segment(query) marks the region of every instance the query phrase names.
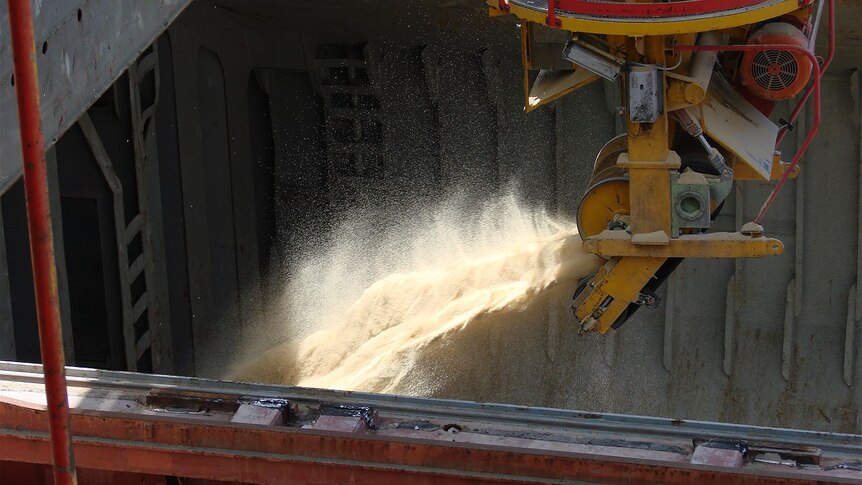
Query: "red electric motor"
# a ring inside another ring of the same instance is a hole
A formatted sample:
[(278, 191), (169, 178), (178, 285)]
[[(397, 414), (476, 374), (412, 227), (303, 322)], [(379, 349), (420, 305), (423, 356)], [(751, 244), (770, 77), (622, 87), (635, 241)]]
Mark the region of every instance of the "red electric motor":
[[(784, 50), (768, 50), (764, 51), (748, 51), (744, 53), (740, 65), (740, 77), (742, 85), (752, 94), (764, 100), (775, 101), (790, 99), (803, 91), (810, 77), (812, 66), (808, 57), (802, 53)], [(752, 45), (769, 45), (773, 44), (794, 45), (804, 48), (808, 47), (808, 39), (797, 27), (785, 22), (775, 22), (766, 24), (750, 35), (747, 44)]]

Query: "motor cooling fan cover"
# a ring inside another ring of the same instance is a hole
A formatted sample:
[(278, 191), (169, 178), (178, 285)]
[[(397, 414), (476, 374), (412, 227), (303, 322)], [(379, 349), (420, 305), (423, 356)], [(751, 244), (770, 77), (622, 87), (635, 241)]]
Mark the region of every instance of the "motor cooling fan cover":
[[(812, 67), (809, 58), (802, 53), (784, 50), (766, 50), (744, 52), (740, 67), (740, 74), (743, 85), (753, 94), (763, 99), (777, 101), (793, 98), (803, 90), (809, 79)], [(802, 32), (794, 26), (784, 22), (773, 22), (761, 27), (749, 37), (748, 45), (776, 44), (795, 45), (806, 49), (808, 40)]]

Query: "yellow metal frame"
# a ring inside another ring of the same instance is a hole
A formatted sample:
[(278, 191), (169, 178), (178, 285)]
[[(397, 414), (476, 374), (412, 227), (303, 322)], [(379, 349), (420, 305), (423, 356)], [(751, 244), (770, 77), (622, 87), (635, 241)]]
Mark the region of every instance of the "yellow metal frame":
[(628, 180), (615, 179), (606, 181), (589, 189), (582, 199), (578, 209), (578, 229), (582, 238), (587, 238), (599, 234), (607, 229), (609, 221), (616, 215), (630, 215), (629, 190), (629, 184)]
[[(730, 164), (734, 172), (734, 180), (751, 180), (764, 181), (762, 176), (752, 169), (750, 165), (735, 157), (733, 157)], [(789, 163), (780, 161), (780, 154), (777, 152), (773, 159), (772, 169), (770, 174), (769, 181), (776, 181), (781, 178), (789, 165)], [(797, 164), (788, 176), (789, 180), (797, 178), (801, 171), (801, 167)]]
[(666, 110), (672, 111), (701, 103), (706, 98), (706, 92), (703, 86), (693, 79), (689, 77), (667, 71), (668, 83), (666, 97)]
[[(579, 226), (590, 226), (585, 235), (584, 249), (608, 260), (576, 298), (573, 306), (582, 331), (607, 332), (632, 303), (640, 303), (641, 293), (668, 258), (697, 257), (737, 258), (773, 256), (783, 253), (783, 244), (777, 239), (733, 233), (685, 234), (672, 239), (672, 175), (680, 166), (679, 156), (670, 150), (675, 122), (667, 117), (670, 111), (701, 105), (707, 97), (706, 89), (688, 75), (685, 67), (676, 73), (660, 70), (662, 87), (665, 91), (664, 108), (653, 123), (638, 123), (627, 120), (626, 151), (620, 154), (614, 166), (608, 156), (597, 158), (590, 191), (579, 209)], [(610, 47), (622, 52), (634, 63), (667, 66), (674, 35), (680, 34), (690, 44), (696, 33), (739, 28), (788, 14), (800, 9), (800, 0), (774, 0), (764, 5), (706, 16), (663, 19), (627, 19), (599, 18), (560, 12), (556, 15), (561, 29), (581, 33), (605, 34)], [(524, 75), (523, 86), (525, 107), (529, 106), (529, 73), (532, 66), (530, 22), (545, 24), (548, 11), (508, 3), (509, 12), (522, 19), (521, 28), (522, 57)], [(734, 180), (748, 180), (780, 177), (785, 169), (776, 153), (771, 173), (760, 174), (735, 156), (728, 161), (735, 170)], [(606, 230), (610, 216), (623, 215), (629, 230)], [(487, 0), (492, 13), (500, 13), (497, 0)], [(559, 94), (565, 94), (580, 86), (574, 85)]]
[[(664, 19), (660, 20), (650, 19), (635, 21), (628, 19), (620, 19), (604, 18), (600, 19), (580, 17), (560, 12), (556, 16), (561, 22), (560, 28), (576, 32), (633, 36), (644, 36), (665, 35), (702, 32), (730, 28), (759, 22), (790, 13), (800, 8), (799, 0), (781, 0), (772, 4), (719, 15), (697, 18)], [(544, 24), (547, 16), (547, 10), (536, 10), (511, 3), (509, 3), (510, 12), (520, 18), (528, 21)], [(489, 5), (493, 11), (496, 3), (491, 0)]]
[[(569, 94), (599, 79), (599, 76), (594, 74), (577, 79), (567, 87), (552, 95), (546, 97), (540, 100), (536, 103), (531, 103), (531, 95), (535, 85), (530, 86), (530, 74), (533, 69), (532, 60), (532, 51), (531, 47), (532, 39), (532, 30), (533, 24), (529, 22), (523, 22), (520, 27), (521, 50), (522, 58), (523, 92), (523, 102), (525, 112), (530, 112), (548, 104)], [(583, 68), (573, 65), (573, 70)], [(539, 82), (537, 77), (535, 82)]]
[[(636, 257), (616, 258), (606, 263), (593, 278), (589, 285), (575, 300), (574, 305), (576, 318), (582, 325), (581, 332), (596, 330), (602, 334), (606, 333), (631, 303), (637, 300), (641, 291), (666, 260), (664, 258)], [(612, 299), (606, 304), (608, 298)]]
[(669, 240), (668, 244), (651, 245), (633, 244), (631, 236), (624, 231), (606, 231), (599, 235), (585, 240), (583, 245), (586, 250), (605, 258), (618, 257), (659, 257), (744, 258), (773, 256), (783, 254), (784, 245), (780, 240), (763, 237), (751, 237), (738, 233), (716, 233), (692, 235), (684, 235)]
[[(663, 111), (653, 124), (634, 123), (626, 116), (628, 139), (628, 153), (621, 154), (616, 165), (627, 167), (629, 174), (629, 183), (631, 224), (630, 228), (633, 234), (662, 231), (671, 235), (671, 184), (670, 171), (679, 168), (679, 157), (669, 149), (667, 109)], [(648, 63), (665, 64), (665, 36), (644, 38), (644, 52)], [(665, 86), (664, 71), (661, 71), (661, 84)]]

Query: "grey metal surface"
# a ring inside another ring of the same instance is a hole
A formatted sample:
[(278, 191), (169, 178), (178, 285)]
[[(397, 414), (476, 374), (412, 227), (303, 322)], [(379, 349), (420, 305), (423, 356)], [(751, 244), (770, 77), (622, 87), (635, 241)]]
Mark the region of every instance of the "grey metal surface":
[[(53, 1), (33, 0), (34, 25), (37, 48), (36, 52), (41, 93), (42, 127), (47, 146), (51, 146), (126, 68), (170, 23), (192, 0), (57, 0)], [(20, 146), (16, 106), (12, 75), (12, 63), (8, 27), (8, 8), (5, 1), (0, 6), (0, 108), (0, 193), (5, 192), (21, 173)]]
[[(599, 75), (608, 80), (612, 81), (616, 81), (622, 70), (622, 64), (610, 60), (606, 57), (601, 56), (587, 48), (571, 40), (567, 45), (563, 53), (563, 57), (570, 61), (583, 67), (594, 73)], [(656, 72), (652, 72), (654, 77)], [(652, 83), (655, 84), (655, 79)]]
[(221, 24), (231, 17), (231, 10), (206, 2), (195, 2), (169, 30), (173, 52), (178, 136), (188, 260), (189, 286), (194, 347), (196, 369), (224, 369), (225, 362), (232, 360), (245, 341), (255, 338), (253, 322), (260, 322), (261, 282), (258, 249), (257, 232), (255, 206), (254, 165), (248, 157), (253, 148), (250, 143), (248, 92), (254, 56), (274, 55), (270, 63), (287, 67), (304, 67), (301, 44), (288, 33), (276, 34), (268, 39), (294, 55), (277, 56), (277, 50), (262, 48), (260, 42), (252, 49), (247, 43), (264, 41), (254, 34), (245, 37), (234, 23)]
[[(59, 190), (59, 178), (56, 151), (50, 148), (46, 153), (47, 177), (49, 188), (49, 203), (51, 208), (52, 228), (54, 235), (54, 249), (56, 264), (56, 281), (59, 300), (63, 337), (64, 353), (68, 362), (74, 362), (75, 355), (74, 338), (71, 323), (71, 307), (65, 249), (63, 238), (63, 224)], [(29, 258), (29, 253), (16, 255), (7, 253), (6, 230), (3, 226), (2, 205), (0, 205), (0, 357), (7, 359), (15, 359), (20, 357), (16, 351), (15, 339), (16, 335), (13, 319), (13, 293), (10, 284), (9, 264), (7, 258), (12, 257)]]
[(658, 117), (661, 106), (658, 69), (654, 66), (634, 66), (628, 74), (627, 82), (628, 106), (631, 121), (637, 123), (654, 123)]

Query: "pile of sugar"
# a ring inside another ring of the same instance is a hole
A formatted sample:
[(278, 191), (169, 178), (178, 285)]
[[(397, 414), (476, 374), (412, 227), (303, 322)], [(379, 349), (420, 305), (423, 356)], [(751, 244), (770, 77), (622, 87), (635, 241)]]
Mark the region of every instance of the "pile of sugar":
[[(351, 227), (338, 228), (349, 233), (318, 252), (284, 294), (288, 309), (282, 315), (285, 332), (295, 336), (243, 364), (231, 377), (243, 381), (295, 384), (300, 386), (479, 400), (524, 401), (505, 396), (506, 388), (532, 388), (506, 369), (545, 357), (549, 315), (573, 324), (569, 308), (574, 287), (579, 279), (595, 271), (601, 260), (584, 252), (575, 225), (554, 220), (543, 212), (524, 208), (514, 197), (504, 197), (478, 208), (444, 206), (409, 228), (381, 235)], [(365, 240), (360, 248), (350, 234)]]

